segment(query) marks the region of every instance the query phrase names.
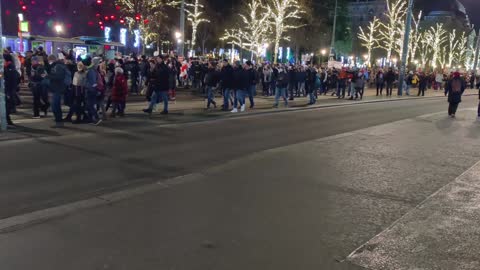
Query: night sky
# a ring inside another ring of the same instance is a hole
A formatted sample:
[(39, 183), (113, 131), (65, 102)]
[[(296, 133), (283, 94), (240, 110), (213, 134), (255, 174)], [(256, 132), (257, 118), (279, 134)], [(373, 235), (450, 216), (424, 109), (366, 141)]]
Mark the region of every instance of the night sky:
[(461, 1), (464, 5), (466, 9), (470, 19), (473, 24), (475, 24), (476, 28), (478, 29), (480, 26), (480, 16), (478, 16), (478, 14), (480, 11), (480, 1), (478, 0), (461, 0)]

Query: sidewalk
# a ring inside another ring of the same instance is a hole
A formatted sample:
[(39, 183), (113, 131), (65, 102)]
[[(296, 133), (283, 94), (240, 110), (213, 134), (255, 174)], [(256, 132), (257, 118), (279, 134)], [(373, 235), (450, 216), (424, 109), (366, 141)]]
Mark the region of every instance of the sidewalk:
[[(101, 196), (72, 207), (64, 206), (67, 216), (48, 221), (48, 212), (33, 214), (44, 223), (0, 233), (0, 266), (10, 270), (78, 270), (93, 269), (116, 270), (123, 269), (210, 270), (359, 269), (355, 266), (336, 262), (333, 256), (343, 252), (345, 256), (382, 230), (387, 230), (349, 260), (374, 269), (460, 269), (476, 270), (480, 265), (478, 261), (478, 174), (480, 167), (476, 167), (432, 197), (428, 197), (475, 163), (478, 158), (478, 135), (471, 136), (479, 128), (471, 111), (461, 110), (457, 120), (451, 120), (442, 113), (429, 115), (321, 139), (259, 152), (238, 160), (183, 177), (163, 181), (138, 189)], [(318, 160), (324, 160), (324, 168), (313, 173), (312, 168), (318, 165)], [(335, 184), (326, 184), (334, 174)], [(379, 157), (389, 166), (378, 165)], [(395, 223), (405, 212), (409, 214)], [(425, 198), (429, 199), (417, 207)]]

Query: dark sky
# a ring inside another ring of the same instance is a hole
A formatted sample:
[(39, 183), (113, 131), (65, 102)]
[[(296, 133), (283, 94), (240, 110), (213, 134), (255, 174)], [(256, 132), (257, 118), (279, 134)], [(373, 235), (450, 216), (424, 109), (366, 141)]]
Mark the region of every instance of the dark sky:
[(465, 7), (472, 23), (474, 23), (477, 29), (480, 27), (480, 16), (478, 16), (478, 14), (480, 11), (480, 1), (478, 0), (461, 0)]

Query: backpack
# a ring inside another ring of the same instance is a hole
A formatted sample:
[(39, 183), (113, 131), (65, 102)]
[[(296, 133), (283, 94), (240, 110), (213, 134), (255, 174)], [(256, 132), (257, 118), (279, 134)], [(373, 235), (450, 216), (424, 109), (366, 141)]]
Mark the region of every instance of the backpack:
[(69, 69), (65, 66), (62, 68), (64, 68), (65, 74), (64, 82), (65, 86), (70, 86), (72, 83), (72, 75)]
[(459, 79), (453, 79), (451, 84), (451, 88), (453, 93), (460, 93), (462, 89), (462, 81)]
[(103, 93), (105, 89), (105, 84), (103, 78), (99, 72), (97, 72), (97, 85), (96, 87), (98, 91)]

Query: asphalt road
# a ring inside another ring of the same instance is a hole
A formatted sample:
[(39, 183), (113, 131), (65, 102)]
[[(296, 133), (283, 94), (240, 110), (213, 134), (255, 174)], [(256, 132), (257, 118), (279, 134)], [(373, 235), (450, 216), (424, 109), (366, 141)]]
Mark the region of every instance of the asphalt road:
[[(67, 222), (85, 225), (85, 230), (76, 231), (66, 256), (55, 264), (41, 269), (60, 269), (61, 262), (69, 263), (80, 258), (77, 247), (88, 248), (88, 237), (97, 239), (96, 246), (101, 250), (97, 263), (113, 248), (117, 253), (112, 265), (124, 269), (172, 269), (361, 269), (351, 264), (342, 262), (350, 252), (367, 241), (478, 161), (478, 129), (461, 116), (458, 123), (468, 123), (468, 129), (439, 113), (433, 118), (419, 116), (446, 111), (446, 102), (442, 99), (422, 99), (329, 108), (151, 128), (138, 131), (139, 126), (125, 126), (117, 133), (99, 133), (73, 137), (61, 137), (0, 144), (2, 152), (0, 186), (0, 217), (7, 217), (69, 202), (132, 186), (202, 171), (204, 179), (159, 193), (142, 196), (119, 205), (120, 209), (98, 209), (86, 216), (71, 217)], [(95, 220), (97, 227), (106, 228), (116, 223), (115, 235), (129, 240), (129, 246), (123, 247), (103, 230), (90, 232), (88, 220)], [(18, 264), (22, 251), (8, 250), (10, 259), (0, 258), (1, 265), (11, 265), (11, 269), (27, 269), (24, 264)], [(50, 231), (52, 249), (60, 248), (67, 237), (60, 229)], [(17, 234), (0, 237), (0, 250), (7, 251), (7, 246), (1, 247), (2, 242), (13, 242)], [(476, 106), (477, 97), (467, 97), (462, 108)], [(213, 253), (201, 248), (202, 241), (212, 241)], [(39, 242), (43, 240), (30, 231), (23, 238)], [(96, 269), (84, 259), (77, 269)], [(119, 255), (134, 250), (127, 259)], [(153, 250), (162, 250), (161, 259)], [(404, 124), (392, 122), (408, 119)], [(60, 228), (61, 224), (54, 224), (50, 228)], [(50, 255), (39, 253), (46, 258)]]

